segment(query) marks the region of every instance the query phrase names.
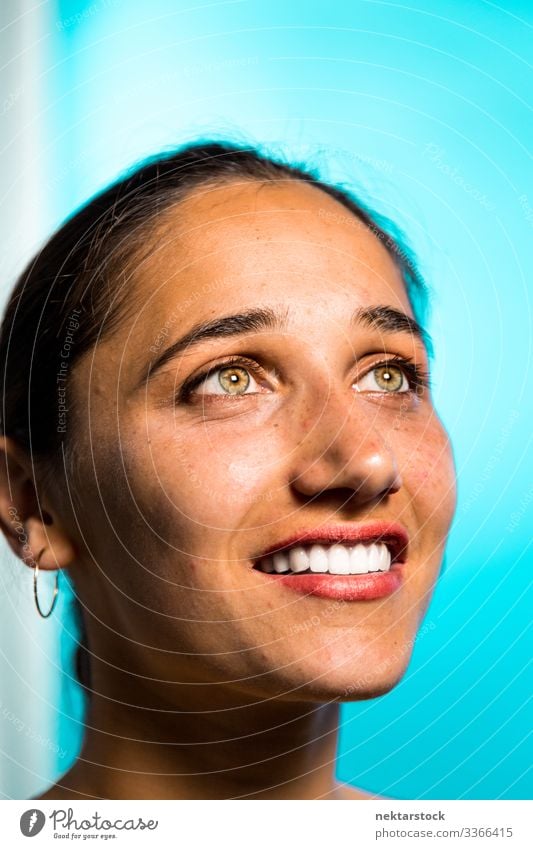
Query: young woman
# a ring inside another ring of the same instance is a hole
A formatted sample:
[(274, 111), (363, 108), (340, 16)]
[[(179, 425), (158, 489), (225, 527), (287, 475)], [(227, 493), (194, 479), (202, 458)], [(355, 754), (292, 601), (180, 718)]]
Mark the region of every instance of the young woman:
[(84, 206), (53, 237), (23, 273), (8, 303), (1, 332), (3, 386), (0, 524), (11, 547), (34, 572), (36, 601), (42, 616), (49, 614), (51, 594), (42, 573), (69, 571), (85, 627), (78, 671), (89, 696), (83, 749), (74, 766), (40, 799), (210, 799), (219, 798), (358, 799), (373, 795), (334, 779), (340, 701), (372, 698), (389, 691), (401, 679), (439, 571), (455, 505), (454, 463), (449, 441), (432, 403), (428, 380), (428, 338), (422, 327), (425, 286), (402, 243), (356, 200), (306, 171), (229, 143), (193, 144), (143, 165)]

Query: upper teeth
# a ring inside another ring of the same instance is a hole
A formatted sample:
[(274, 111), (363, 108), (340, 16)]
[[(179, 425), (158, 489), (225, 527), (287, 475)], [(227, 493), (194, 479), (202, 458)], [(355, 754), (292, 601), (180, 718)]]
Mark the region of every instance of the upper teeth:
[(308, 546), (299, 545), (287, 550), (261, 559), (257, 564), (259, 569), (265, 572), (287, 573), (286, 572), (296, 573), (308, 571), (319, 573), (327, 572), (333, 574), (359, 574), (378, 571), (389, 571), (391, 564), (391, 557), (390, 552), (384, 543), (373, 543), (369, 544), (359, 543), (353, 546), (348, 546), (343, 544), (323, 545), (315, 544)]

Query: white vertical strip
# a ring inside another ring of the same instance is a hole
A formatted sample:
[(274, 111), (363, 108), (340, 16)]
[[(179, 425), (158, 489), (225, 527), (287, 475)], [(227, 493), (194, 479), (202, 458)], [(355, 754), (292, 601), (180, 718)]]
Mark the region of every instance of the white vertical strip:
[[(43, 111), (46, 106), (43, 79), (50, 28), (47, 18), (55, 4), (33, 0), (3, 0), (0, 6), (0, 299), (2, 310), (16, 276), (46, 235), (47, 222), (46, 199), (43, 195), (45, 151), (47, 147)], [(58, 629), (53, 621), (40, 619), (33, 603), (31, 571), (13, 555), (2, 537), (0, 543), (0, 793), (3, 798), (25, 799), (35, 794), (46, 784), (55, 764), (53, 732), (56, 715), (53, 705), (58, 691), (57, 653)], [(46, 575), (43, 582), (45, 602), (50, 579)]]

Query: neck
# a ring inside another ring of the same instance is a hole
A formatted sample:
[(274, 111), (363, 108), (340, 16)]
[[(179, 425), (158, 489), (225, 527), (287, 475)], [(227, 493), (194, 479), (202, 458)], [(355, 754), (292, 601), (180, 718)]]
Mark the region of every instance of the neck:
[(102, 798), (220, 799), (237, 798), (317, 799), (340, 798), (335, 772), (339, 710), (338, 705), (259, 698), (252, 700), (241, 691), (220, 685), (174, 685), (173, 693), (142, 692), (137, 679), (135, 689), (113, 687), (113, 696), (103, 696), (109, 692), (98, 674), (93, 682), (86, 722), (87, 732), (79, 760), (62, 782), (74, 791)]

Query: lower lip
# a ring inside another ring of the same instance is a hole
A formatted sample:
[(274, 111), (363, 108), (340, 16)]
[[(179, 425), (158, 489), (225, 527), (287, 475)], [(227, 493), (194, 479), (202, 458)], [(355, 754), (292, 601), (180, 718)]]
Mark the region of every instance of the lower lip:
[(397, 563), (391, 566), (390, 570), (386, 572), (377, 572), (358, 575), (334, 575), (323, 573), (288, 574), (260, 573), (266, 578), (299, 594), (326, 599), (349, 601), (371, 600), (388, 597), (400, 588), (403, 580), (401, 564)]

